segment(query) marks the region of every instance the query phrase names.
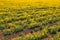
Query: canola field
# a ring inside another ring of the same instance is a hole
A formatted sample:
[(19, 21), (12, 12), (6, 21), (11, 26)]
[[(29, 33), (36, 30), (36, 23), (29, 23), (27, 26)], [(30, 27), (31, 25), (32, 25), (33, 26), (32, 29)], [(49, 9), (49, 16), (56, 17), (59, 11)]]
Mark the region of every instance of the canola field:
[(59, 5), (60, 1), (56, 0), (52, 0), (54, 1), (50, 0), (51, 1), (45, 0), (47, 1), (41, 0), (42, 1), (36, 0), (35, 1), (29, 0), (21, 0), (23, 1), (19, 0), (21, 1), (17, 0), (4, 0), (0, 1), (0, 40), (60, 40), (60, 3)]

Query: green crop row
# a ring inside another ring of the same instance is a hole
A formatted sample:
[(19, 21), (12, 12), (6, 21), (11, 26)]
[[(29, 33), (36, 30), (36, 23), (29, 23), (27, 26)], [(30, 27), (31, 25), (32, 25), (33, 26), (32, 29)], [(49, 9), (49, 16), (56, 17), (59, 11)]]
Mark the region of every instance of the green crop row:
[[(31, 8), (19, 9), (6, 9), (9, 11), (4, 10), (6, 11), (2, 10), (1, 9), (2, 13), (0, 13), (0, 30), (3, 30), (3, 34), (6, 35), (11, 34), (16, 32), (20, 32), (21, 31), (27, 27), (30, 29), (39, 28), (39, 27), (43, 29), (46, 25), (51, 25), (55, 23), (60, 21), (60, 16), (59, 12), (60, 14), (59, 10), (60, 9), (58, 9), (55, 7), (43, 7), (39, 8), (33, 7), (29, 7)], [(51, 30), (53, 28), (48, 29)], [(3, 13), (3, 11), (4, 11), (4, 12)], [(60, 30), (60, 29), (59, 28), (59, 30)], [(50, 32), (51, 32), (51, 31), (50, 30)], [(57, 11), (57, 10), (58, 10), (58, 11)]]

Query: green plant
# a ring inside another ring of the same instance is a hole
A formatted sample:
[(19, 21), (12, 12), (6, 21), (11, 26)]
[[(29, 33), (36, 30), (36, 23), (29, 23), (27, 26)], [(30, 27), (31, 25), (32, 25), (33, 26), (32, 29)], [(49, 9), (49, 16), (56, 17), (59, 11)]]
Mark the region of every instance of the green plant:
[(5, 29), (4, 31), (3, 29), (3, 33), (6, 37), (6, 35), (9, 35), (13, 33), (10, 29)]
[(52, 34), (56, 34), (57, 32), (57, 30), (53, 28), (48, 28), (49, 33)]

